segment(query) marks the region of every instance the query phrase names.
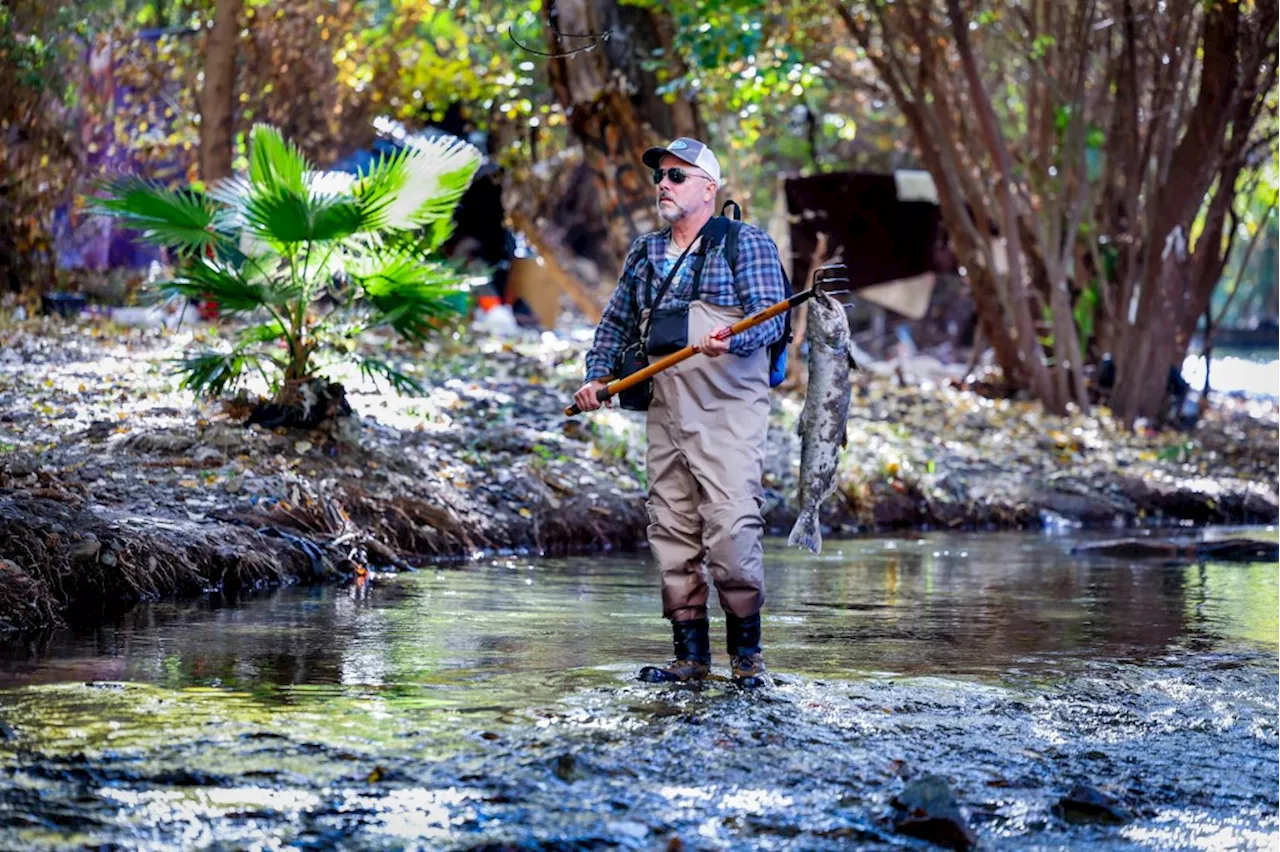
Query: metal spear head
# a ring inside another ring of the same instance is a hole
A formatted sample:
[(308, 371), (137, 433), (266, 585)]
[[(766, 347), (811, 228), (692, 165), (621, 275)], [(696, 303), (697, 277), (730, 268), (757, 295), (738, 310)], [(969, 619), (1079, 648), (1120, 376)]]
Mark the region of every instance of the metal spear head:
[(832, 285), (848, 284), (847, 265), (842, 262), (832, 262), (823, 265), (814, 270), (813, 281), (813, 287), (830, 291)]

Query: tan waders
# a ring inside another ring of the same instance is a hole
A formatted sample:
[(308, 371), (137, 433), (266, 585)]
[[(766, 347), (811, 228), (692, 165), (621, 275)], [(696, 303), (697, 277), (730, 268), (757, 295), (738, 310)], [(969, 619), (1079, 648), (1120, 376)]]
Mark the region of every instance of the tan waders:
[[(709, 573), (729, 622), (730, 655), (759, 655), (759, 611), (763, 603), (762, 479), (769, 407), (768, 350), (763, 346), (744, 358), (729, 352), (714, 359), (698, 355), (657, 374), (647, 420), (648, 527), (648, 542), (662, 575), (663, 614), (674, 622), (677, 660), (695, 632), (705, 637)], [(710, 332), (743, 319), (743, 311), (694, 300), (689, 309), (688, 338), (692, 343)]]

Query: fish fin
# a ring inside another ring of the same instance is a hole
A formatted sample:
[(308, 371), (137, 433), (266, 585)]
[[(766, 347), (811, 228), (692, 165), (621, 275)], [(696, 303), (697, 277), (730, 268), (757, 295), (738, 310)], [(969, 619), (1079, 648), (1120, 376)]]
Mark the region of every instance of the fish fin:
[(805, 508), (801, 513), (794, 524), (788, 539), (788, 546), (794, 546), (806, 548), (815, 554), (820, 553), (822, 541), (818, 514), (816, 509)]
[(842, 431), (840, 444), (841, 448), (846, 448), (848, 441), (848, 436), (847, 425), (846, 428)]

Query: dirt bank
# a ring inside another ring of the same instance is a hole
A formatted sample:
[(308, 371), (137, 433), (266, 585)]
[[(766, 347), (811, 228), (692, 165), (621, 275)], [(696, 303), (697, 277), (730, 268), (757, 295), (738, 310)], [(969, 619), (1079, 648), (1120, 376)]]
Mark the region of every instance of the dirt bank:
[[(98, 325), (29, 324), (0, 330), (0, 629), (43, 627), (148, 599), (353, 576), (498, 551), (561, 553), (640, 546), (644, 538), (643, 419), (616, 410), (567, 422), (559, 412), (581, 375), (582, 343), (547, 336), (513, 344), (491, 339), (445, 341), (410, 362), (429, 391), (413, 398), (382, 394), (342, 375), (359, 418), (307, 433), (241, 427), (242, 405), (198, 402), (179, 388), (167, 362), (190, 344), (193, 333), (162, 334)], [(1210, 412), (1196, 434), (1129, 434), (1117, 429), (1104, 413), (1067, 420), (1044, 417), (1034, 405), (984, 399), (972, 393), (865, 376), (856, 393), (841, 487), (823, 515), (837, 534), (926, 527), (1013, 527), (1052, 524), (1122, 524), (1185, 520), (1200, 523), (1275, 523), (1277, 414), (1274, 404), (1231, 402)], [(799, 449), (792, 431), (802, 398), (778, 393), (766, 477), (767, 521), (775, 533), (790, 527)]]

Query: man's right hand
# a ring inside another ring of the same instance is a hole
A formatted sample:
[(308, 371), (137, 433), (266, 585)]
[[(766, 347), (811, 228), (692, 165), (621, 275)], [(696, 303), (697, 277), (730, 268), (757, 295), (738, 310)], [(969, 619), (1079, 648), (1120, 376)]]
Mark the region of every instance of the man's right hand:
[[(598, 399), (597, 395), (599, 391), (607, 387), (607, 382), (596, 380), (585, 384), (574, 394), (574, 402), (581, 411), (586, 412), (595, 410), (600, 408), (602, 404)], [(612, 397), (605, 403), (609, 408), (613, 407), (613, 398)]]

